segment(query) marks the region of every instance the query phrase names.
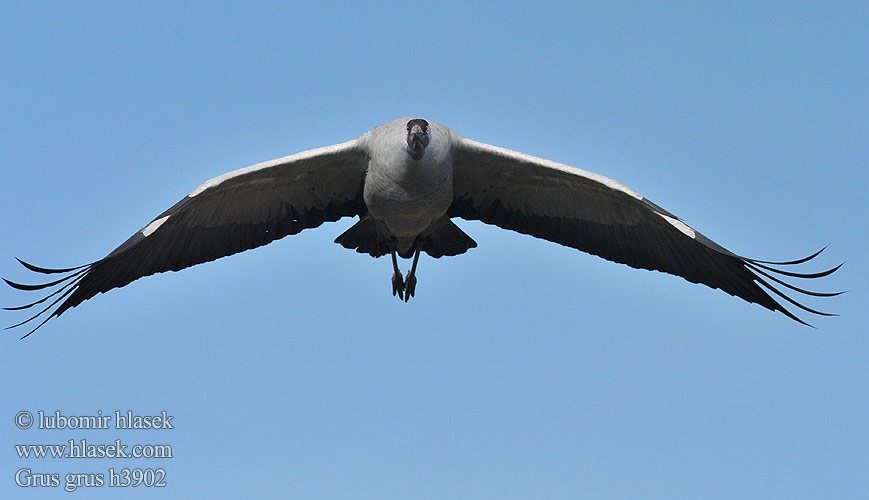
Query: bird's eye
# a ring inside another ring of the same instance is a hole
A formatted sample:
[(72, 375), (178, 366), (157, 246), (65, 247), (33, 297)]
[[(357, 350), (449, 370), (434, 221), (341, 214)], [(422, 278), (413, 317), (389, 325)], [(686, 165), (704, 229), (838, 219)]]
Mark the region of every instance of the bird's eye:
[(426, 126), (425, 131), (427, 133), (429, 133), (429, 126)]
[(408, 126), (407, 128), (406, 126), (406, 130), (409, 134), (410, 130), (410, 127)]

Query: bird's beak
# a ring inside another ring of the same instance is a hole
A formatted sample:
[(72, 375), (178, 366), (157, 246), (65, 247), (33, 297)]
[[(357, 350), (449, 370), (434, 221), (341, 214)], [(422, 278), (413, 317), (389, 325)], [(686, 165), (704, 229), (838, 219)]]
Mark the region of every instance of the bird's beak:
[(414, 125), (411, 129), (410, 133), (413, 137), (413, 142), (423, 142), (426, 134), (422, 127), (419, 125)]

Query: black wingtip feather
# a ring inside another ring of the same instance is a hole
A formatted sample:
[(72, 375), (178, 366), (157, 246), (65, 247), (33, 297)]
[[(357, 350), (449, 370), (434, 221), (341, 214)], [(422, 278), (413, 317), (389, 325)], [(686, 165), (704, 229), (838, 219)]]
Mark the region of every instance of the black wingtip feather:
[(19, 340), (22, 340), (28, 337), (36, 331), (50, 320), (55, 315), (51, 315), (46, 318), (40, 323), (26, 334), (22, 336)]
[(829, 243), (823, 247), (819, 250), (812, 254), (806, 257), (800, 259), (789, 261), (768, 261), (752, 259), (743, 257), (743, 261), (744, 260), (754, 263), (760, 263), (774, 265), (792, 265), (799, 264), (810, 261), (815, 258), (823, 252), (829, 245)]
[(85, 270), (79, 270), (77, 272), (63, 278), (48, 283), (31, 285), (17, 283), (4, 278), (3, 279), (8, 285), (19, 290), (26, 291), (33, 291), (40, 290), (54, 286), (71, 279), (81, 274)]
[(45, 268), (33, 265), (26, 262), (21, 259), (16, 257), (17, 261), (26, 268), (32, 271), (44, 274), (53, 274), (69, 272), (78, 270), (89, 266), (93, 264), (93, 263), (70, 268)]

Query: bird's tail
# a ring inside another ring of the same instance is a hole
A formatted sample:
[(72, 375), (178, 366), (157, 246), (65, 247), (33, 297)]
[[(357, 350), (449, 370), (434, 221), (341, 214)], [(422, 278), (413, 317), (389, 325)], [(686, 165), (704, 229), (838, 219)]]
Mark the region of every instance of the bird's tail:
[(335, 242), (349, 249), (353, 249), (360, 253), (366, 253), (374, 257), (379, 257), (390, 253), (391, 249), (391, 238), (382, 231), (375, 220), (366, 214), (361, 217), (360, 220), (335, 239)]

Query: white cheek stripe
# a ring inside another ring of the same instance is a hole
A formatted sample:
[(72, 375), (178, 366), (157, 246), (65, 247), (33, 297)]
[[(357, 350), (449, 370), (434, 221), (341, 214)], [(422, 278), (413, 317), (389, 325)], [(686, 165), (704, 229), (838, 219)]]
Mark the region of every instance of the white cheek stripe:
[(695, 238), (696, 234), (694, 230), (685, 224), (681, 221), (675, 218), (659, 213), (660, 216), (666, 220), (672, 225), (678, 229), (684, 234), (688, 236), (693, 239)]
[(150, 235), (169, 219), (169, 214), (152, 222), (144, 228), (141, 232), (146, 237)]

